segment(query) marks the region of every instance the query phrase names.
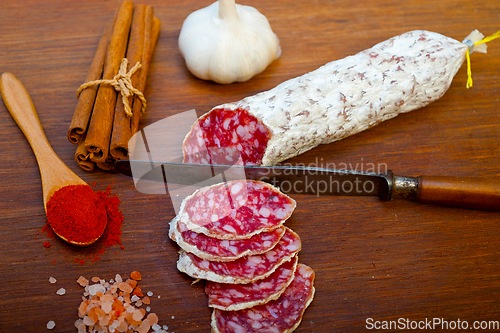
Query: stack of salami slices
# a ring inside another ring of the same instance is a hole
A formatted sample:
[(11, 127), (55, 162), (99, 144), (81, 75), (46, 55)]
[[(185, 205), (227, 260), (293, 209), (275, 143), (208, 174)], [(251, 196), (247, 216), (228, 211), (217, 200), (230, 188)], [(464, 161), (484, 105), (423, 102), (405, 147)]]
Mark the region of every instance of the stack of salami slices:
[(170, 236), (181, 248), (177, 268), (195, 279), (208, 279), (205, 290), (209, 299), (209, 306), (214, 308), (212, 316), (212, 332), (228, 333), (233, 332), (292, 332), (299, 325), (305, 310), (314, 297), (314, 271), (306, 265), (299, 264), (297, 255), (301, 248), (301, 242), (299, 236), (283, 224), (291, 215), (296, 206), (295, 201), (271, 185), (263, 182), (246, 180), (237, 180), (205, 187), (184, 199), (178, 214), (170, 223)]

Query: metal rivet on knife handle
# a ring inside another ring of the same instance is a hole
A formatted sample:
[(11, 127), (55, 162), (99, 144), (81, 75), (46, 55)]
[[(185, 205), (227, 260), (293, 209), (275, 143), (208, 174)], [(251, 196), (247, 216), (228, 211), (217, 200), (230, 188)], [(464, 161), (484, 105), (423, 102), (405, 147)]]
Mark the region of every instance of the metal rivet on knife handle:
[(417, 195), (418, 184), (418, 179), (415, 177), (411, 177), (399, 176), (393, 175), (392, 182), (392, 198), (410, 199), (411, 200), (416, 199)]

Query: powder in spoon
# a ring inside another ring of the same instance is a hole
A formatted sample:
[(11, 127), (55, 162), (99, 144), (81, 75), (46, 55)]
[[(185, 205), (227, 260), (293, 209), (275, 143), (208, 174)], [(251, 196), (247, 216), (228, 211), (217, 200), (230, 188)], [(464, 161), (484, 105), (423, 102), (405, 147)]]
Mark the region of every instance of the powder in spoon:
[(106, 222), (108, 218), (105, 205), (104, 205), (101, 197), (90, 186), (84, 185), (70, 185), (57, 190), (49, 200), (47, 204), (47, 219), (56, 234), (60, 235), (70, 242), (83, 243), (89, 243), (99, 238), (106, 228)]

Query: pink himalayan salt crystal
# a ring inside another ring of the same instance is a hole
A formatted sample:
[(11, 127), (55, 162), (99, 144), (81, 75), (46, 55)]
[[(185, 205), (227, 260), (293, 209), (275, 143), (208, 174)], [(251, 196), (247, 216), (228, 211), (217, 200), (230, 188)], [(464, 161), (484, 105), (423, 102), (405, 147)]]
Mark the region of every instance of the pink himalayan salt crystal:
[(82, 318), (85, 316), (87, 308), (88, 302), (86, 301), (82, 301), (84, 302), (80, 303), (78, 310), (79, 317)]
[(101, 308), (105, 313), (109, 314), (111, 312), (113, 303), (113, 300), (108, 300), (101, 303)]
[(80, 276), (77, 281), (77, 282), (80, 286), (85, 287), (89, 284), (89, 280), (82, 276)]
[(138, 309), (135, 312), (134, 310), (133, 317), (132, 315), (133, 320), (137, 321), (141, 320), (144, 316), (143, 312)]
[(83, 323), (87, 326), (93, 326), (95, 323), (90, 317), (86, 316), (83, 319)]
[(146, 319), (150, 321), (152, 325), (153, 324), (157, 324), (159, 319), (158, 320), (158, 316), (154, 313), (150, 313), (150, 315), (149, 313)]
[(102, 295), (103, 294), (106, 292), (106, 288), (103, 286), (99, 284), (96, 284), (88, 286), (86, 290), (88, 290), (89, 294), (93, 296), (97, 294), (99, 291)]
[(145, 333), (149, 332), (150, 327), (151, 329), (151, 324), (149, 320), (147, 319), (145, 319), (139, 326), (137, 329), (137, 332), (140, 333)]
[(74, 324), (77, 329), (78, 329), (78, 333), (86, 332), (86, 326), (83, 322), (83, 319), (80, 319), (76, 320)]
[(111, 315), (107, 314), (109, 315), (106, 315), (99, 319), (99, 324), (103, 327), (104, 327), (108, 325), (110, 320), (111, 320)]
[(118, 332), (126, 332), (128, 327), (128, 323), (124, 320), (122, 319), (124, 318), (120, 318), (120, 323), (116, 329)]
[(120, 282), (118, 286), (119, 289), (125, 292), (130, 293), (134, 290), (133, 289), (129, 284), (124, 282)]

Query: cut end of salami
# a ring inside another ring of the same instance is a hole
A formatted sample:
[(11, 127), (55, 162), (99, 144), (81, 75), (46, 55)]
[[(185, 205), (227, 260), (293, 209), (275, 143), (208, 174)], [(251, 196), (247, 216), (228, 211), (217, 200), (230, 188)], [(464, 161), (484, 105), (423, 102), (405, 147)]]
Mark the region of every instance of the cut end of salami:
[(300, 263), (296, 268), (295, 276), (292, 282), (278, 299), (259, 306), (237, 311), (223, 311), (215, 309), (212, 315), (212, 333), (245, 333), (260, 332), (289, 333), (294, 331), (299, 325), (306, 309), (313, 300), (315, 290), (313, 285), (314, 281), (314, 271), (309, 267)]
[(260, 165), (271, 134), (270, 130), (260, 121), (246, 110), (240, 108), (235, 110), (231, 110), (220, 108), (204, 115), (194, 124), (190, 132), (185, 139), (183, 145), (184, 159), (184, 163), (217, 164), (235, 164), (240, 156), (245, 165)]
[(291, 215), (296, 206), (296, 202), (273, 186), (265, 182), (246, 180), (236, 180), (205, 187), (197, 191), (182, 202), (177, 220), (185, 224), (187, 228), (197, 233), (202, 233), (210, 237), (222, 239), (247, 239), (259, 233), (271, 231), (281, 226)]

